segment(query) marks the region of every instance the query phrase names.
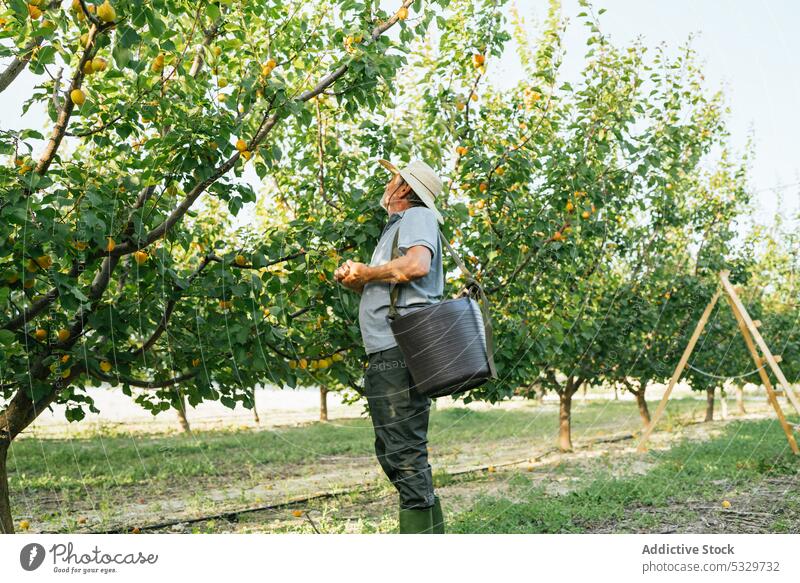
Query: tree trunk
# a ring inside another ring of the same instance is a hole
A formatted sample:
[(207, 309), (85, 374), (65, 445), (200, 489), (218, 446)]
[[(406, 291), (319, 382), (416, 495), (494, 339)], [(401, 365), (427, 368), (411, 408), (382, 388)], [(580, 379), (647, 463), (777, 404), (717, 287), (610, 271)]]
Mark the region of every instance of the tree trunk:
[(256, 391), (255, 386), (252, 390), (252, 396), (254, 423), (258, 424), (260, 423), (260, 419), (257, 410), (255, 396), (256, 398)]
[(577, 388), (573, 386), (572, 380), (568, 379), (566, 385), (559, 394), (560, 400), (559, 423), (559, 448), (563, 451), (573, 451), (571, 439), (571, 409), (572, 397)]
[(11, 513), (6, 461), (8, 449), (10, 444), (3, 440), (0, 444), (0, 534), (14, 534), (14, 528), (13, 519)]
[(743, 398), (743, 386), (737, 384), (736, 389), (736, 394), (737, 412), (740, 414), (746, 414)]
[(714, 399), (715, 387), (711, 387), (706, 389), (707, 397), (707, 401), (706, 412), (704, 421), (707, 422), (713, 421), (714, 405)]
[(726, 392), (724, 388), (720, 388), (720, 410), (722, 420), (727, 419), (728, 415), (727, 401), (726, 396)]
[(175, 391), (178, 401), (178, 406), (176, 409), (177, 416), (180, 424), (183, 431), (187, 433), (191, 433), (191, 429), (186, 414), (186, 402), (184, 393), (180, 389), (176, 387)]
[(328, 410), (327, 399), (328, 389), (324, 386), (320, 386), (320, 421), (327, 422), (328, 420)]
[(613, 388), (614, 392), (614, 399), (615, 401), (619, 400), (618, 387), (615, 383)]
[(584, 383), (582, 389), (582, 400), (585, 401), (587, 397), (587, 390), (588, 384), (586, 383)]
[(645, 396), (645, 388), (641, 387), (639, 390), (634, 392), (636, 399), (640, 416), (644, 425), (647, 426), (650, 424), (651, 420), (648, 407)]

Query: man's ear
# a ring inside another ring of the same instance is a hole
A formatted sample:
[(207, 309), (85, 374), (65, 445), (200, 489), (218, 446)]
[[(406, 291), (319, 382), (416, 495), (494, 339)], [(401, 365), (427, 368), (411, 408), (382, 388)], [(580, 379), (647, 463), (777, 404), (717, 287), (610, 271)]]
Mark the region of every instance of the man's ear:
[(407, 182), (403, 182), (405, 183), (400, 187), (398, 192), (398, 196), (402, 198), (407, 198), (412, 191), (411, 185)]

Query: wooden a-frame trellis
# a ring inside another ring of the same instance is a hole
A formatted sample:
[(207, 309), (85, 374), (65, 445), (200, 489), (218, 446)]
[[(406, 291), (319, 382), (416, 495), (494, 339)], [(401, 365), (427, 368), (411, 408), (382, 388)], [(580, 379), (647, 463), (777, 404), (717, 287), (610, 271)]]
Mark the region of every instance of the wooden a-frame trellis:
[[(646, 428), (641, 438), (638, 448), (638, 452), (645, 452), (648, 439), (663, 413), (672, 390), (678, 381), (701, 334), (720, 296), (725, 294), (725, 298), (731, 307), (747, 347), (755, 363), (769, 400), (785, 433), (790, 446), (795, 455), (800, 455), (800, 451), (794, 436), (792, 426), (787, 422), (765, 368), (765, 363), (769, 366), (795, 409), (800, 414), (800, 401), (791, 388), (778, 363), (782, 359), (773, 355), (758, 330), (758, 324), (752, 320), (733, 286), (728, 279), (730, 271), (723, 271), (719, 273), (720, 286), (705, 309), (671, 378), (665, 392), (651, 421)], [(763, 358), (759, 355), (758, 348), (764, 354)]]

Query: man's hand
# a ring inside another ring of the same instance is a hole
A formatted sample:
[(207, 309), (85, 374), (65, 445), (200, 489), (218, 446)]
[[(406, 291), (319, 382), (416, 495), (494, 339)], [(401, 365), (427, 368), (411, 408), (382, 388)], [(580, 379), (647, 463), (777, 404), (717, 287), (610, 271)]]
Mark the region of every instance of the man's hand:
[(334, 271), (334, 279), (349, 289), (360, 293), (363, 291), (364, 283), (357, 283), (349, 278), (351, 274), (351, 266), (356, 264), (362, 266), (360, 269), (363, 278), (363, 272), (366, 265), (350, 260), (348, 260), (342, 264)]
[(337, 282), (341, 282), (349, 270), (349, 266), (346, 261), (336, 269), (334, 273), (334, 278)]
[(368, 279), (370, 267), (363, 263), (347, 260), (340, 269), (344, 267), (346, 270), (340, 282), (347, 287), (356, 290), (363, 289), (364, 285), (370, 280)]

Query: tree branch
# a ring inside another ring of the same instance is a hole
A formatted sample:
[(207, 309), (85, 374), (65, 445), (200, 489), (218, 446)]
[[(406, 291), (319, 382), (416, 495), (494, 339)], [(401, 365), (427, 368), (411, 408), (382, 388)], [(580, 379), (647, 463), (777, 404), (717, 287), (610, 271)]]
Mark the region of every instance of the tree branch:
[(168, 387), (184, 381), (192, 379), (196, 376), (195, 372), (186, 373), (177, 377), (171, 379), (159, 380), (141, 380), (119, 375), (113, 376), (104, 374), (95, 370), (91, 370), (88, 374), (113, 385), (122, 384), (127, 384), (138, 387), (151, 389)]
[[(63, 102), (54, 128), (49, 141), (38, 163), (35, 172), (40, 175), (44, 175), (47, 171), (54, 158), (64, 136), (74, 108), (74, 104), (70, 95), (73, 90), (80, 89), (84, 74), (84, 66), (92, 57), (94, 50), (94, 40), (101, 29), (96, 26), (92, 26), (88, 34), (86, 47), (76, 69), (71, 82), (63, 97)], [(27, 196), (31, 193), (31, 189), (26, 189)]]
[(34, 49), (40, 45), (43, 41), (43, 37), (34, 37), (22, 50), (21, 56), (15, 56), (11, 62), (0, 75), (0, 92), (2, 92), (10, 86), (27, 65), (32, 57)]

